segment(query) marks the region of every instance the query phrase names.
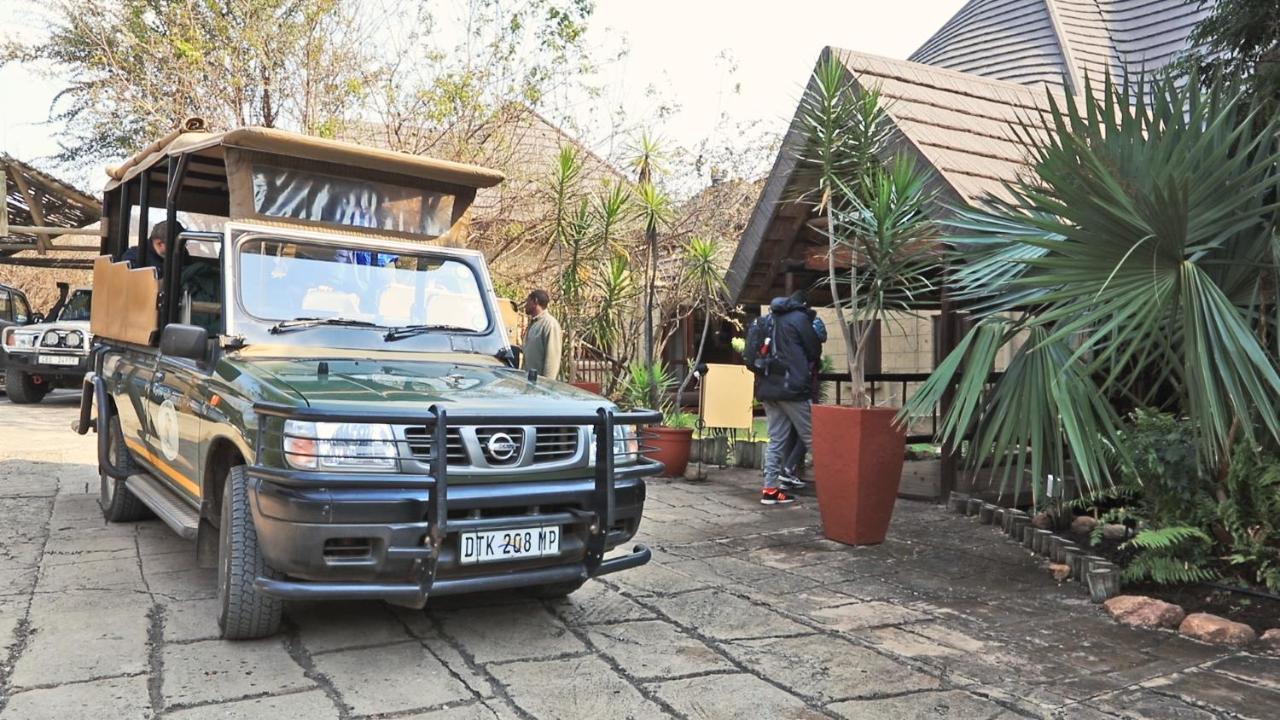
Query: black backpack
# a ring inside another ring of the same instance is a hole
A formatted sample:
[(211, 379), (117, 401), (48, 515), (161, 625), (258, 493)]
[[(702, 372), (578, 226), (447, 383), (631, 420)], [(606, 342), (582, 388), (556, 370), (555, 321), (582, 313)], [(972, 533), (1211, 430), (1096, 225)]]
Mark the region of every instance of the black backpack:
[(749, 369), (758, 374), (769, 374), (769, 369), (777, 360), (776, 326), (772, 315), (765, 315), (754, 320), (748, 328), (742, 355), (744, 362)]

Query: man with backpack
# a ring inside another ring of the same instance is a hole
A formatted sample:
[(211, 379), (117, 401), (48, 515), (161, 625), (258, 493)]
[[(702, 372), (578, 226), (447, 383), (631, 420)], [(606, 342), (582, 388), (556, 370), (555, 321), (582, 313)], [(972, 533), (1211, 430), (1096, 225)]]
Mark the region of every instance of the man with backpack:
[(781, 484), (780, 475), (784, 459), (784, 445), (794, 429), (806, 449), (812, 446), (811, 405), (815, 377), (813, 369), (820, 360), (822, 344), (803, 298), (778, 297), (771, 303), (770, 314), (755, 321), (748, 330), (744, 352), (744, 360), (755, 375), (755, 394), (765, 409), (768, 427), (769, 442), (764, 469), (764, 486), (761, 497), (762, 505), (791, 504), (795, 500)]

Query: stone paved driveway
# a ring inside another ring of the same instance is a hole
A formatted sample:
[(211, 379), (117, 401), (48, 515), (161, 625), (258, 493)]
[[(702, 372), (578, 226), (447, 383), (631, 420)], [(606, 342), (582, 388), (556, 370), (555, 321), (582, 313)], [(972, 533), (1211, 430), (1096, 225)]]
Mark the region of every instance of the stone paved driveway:
[(66, 431), (76, 409), (74, 396), (59, 394), (37, 407), (17, 407), (0, 398), (0, 717), (6, 720), (94, 718), (509, 718), (1139, 718), (1280, 717), (1280, 660), (1220, 650), (1165, 633), (1131, 631), (1111, 623), (1073, 586), (1057, 587), (1032, 559), (993, 532), (927, 504), (900, 502), (889, 541), (879, 547), (848, 548), (820, 539), (813, 501), (780, 509), (756, 504), (754, 478), (735, 472), (715, 472), (708, 483), (654, 482), (641, 538), (656, 548), (653, 564), (594, 582), (565, 602), (539, 602), (511, 595), (453, 598), (416, 613), (378, 603), (290, 606), (283, 636), (244, 644), (215, 640), (213, 576), (194, 567), (192, 547), (155, 522), (105, 526), (97, 506), (92, 441)]

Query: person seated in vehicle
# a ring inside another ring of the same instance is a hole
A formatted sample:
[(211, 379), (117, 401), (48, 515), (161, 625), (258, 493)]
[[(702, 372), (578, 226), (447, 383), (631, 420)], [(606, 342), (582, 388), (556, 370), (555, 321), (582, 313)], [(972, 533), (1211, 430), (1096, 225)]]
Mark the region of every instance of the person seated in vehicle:
[[(158, 274), (162, 274), (167, 247), (168, 227), (167, 221), (161, 221), (152, 227), (149, 237), (151, 252), (147, 255), (145, 264), (143, 264), (140, 246), (133, 246), (127, 249), (120, 260), (128, 263), (131, 268), (150, 267), (155, 269)], [(184, 227), (178, 222), (176, 235), (185, 231)]]

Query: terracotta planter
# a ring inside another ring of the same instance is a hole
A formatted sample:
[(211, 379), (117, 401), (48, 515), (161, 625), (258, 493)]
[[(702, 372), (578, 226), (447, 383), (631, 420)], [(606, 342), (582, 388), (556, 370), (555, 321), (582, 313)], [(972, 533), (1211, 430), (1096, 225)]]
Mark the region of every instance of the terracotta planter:
[(592, 393), (598, 395), (603, 395), (603, 388), (599, 383), (585, 382), (575, 382), (570, 384), (578, 388)]
[(903, 467), (905, 448), (905, 431), (893, 422), (898, 410), (891, 408), (852, 408), (839, 406), (815, 405), (813, 409), (813, 434), (814, 474), (824, 534), (827, 538), (850, 545), (878, 544), (884, 541), (892, 515)]
[(690, 457), (693, 429), (689, 428), (672, 428), (661, 426), (654, 426), (647, 429), (651, 436), (641, 441), (652, 449), (645, 453), (650, 459), (663, 463), (664, 469), (660, 475), (666, 477), (680, 477), (684, 475), (688, 465)]

